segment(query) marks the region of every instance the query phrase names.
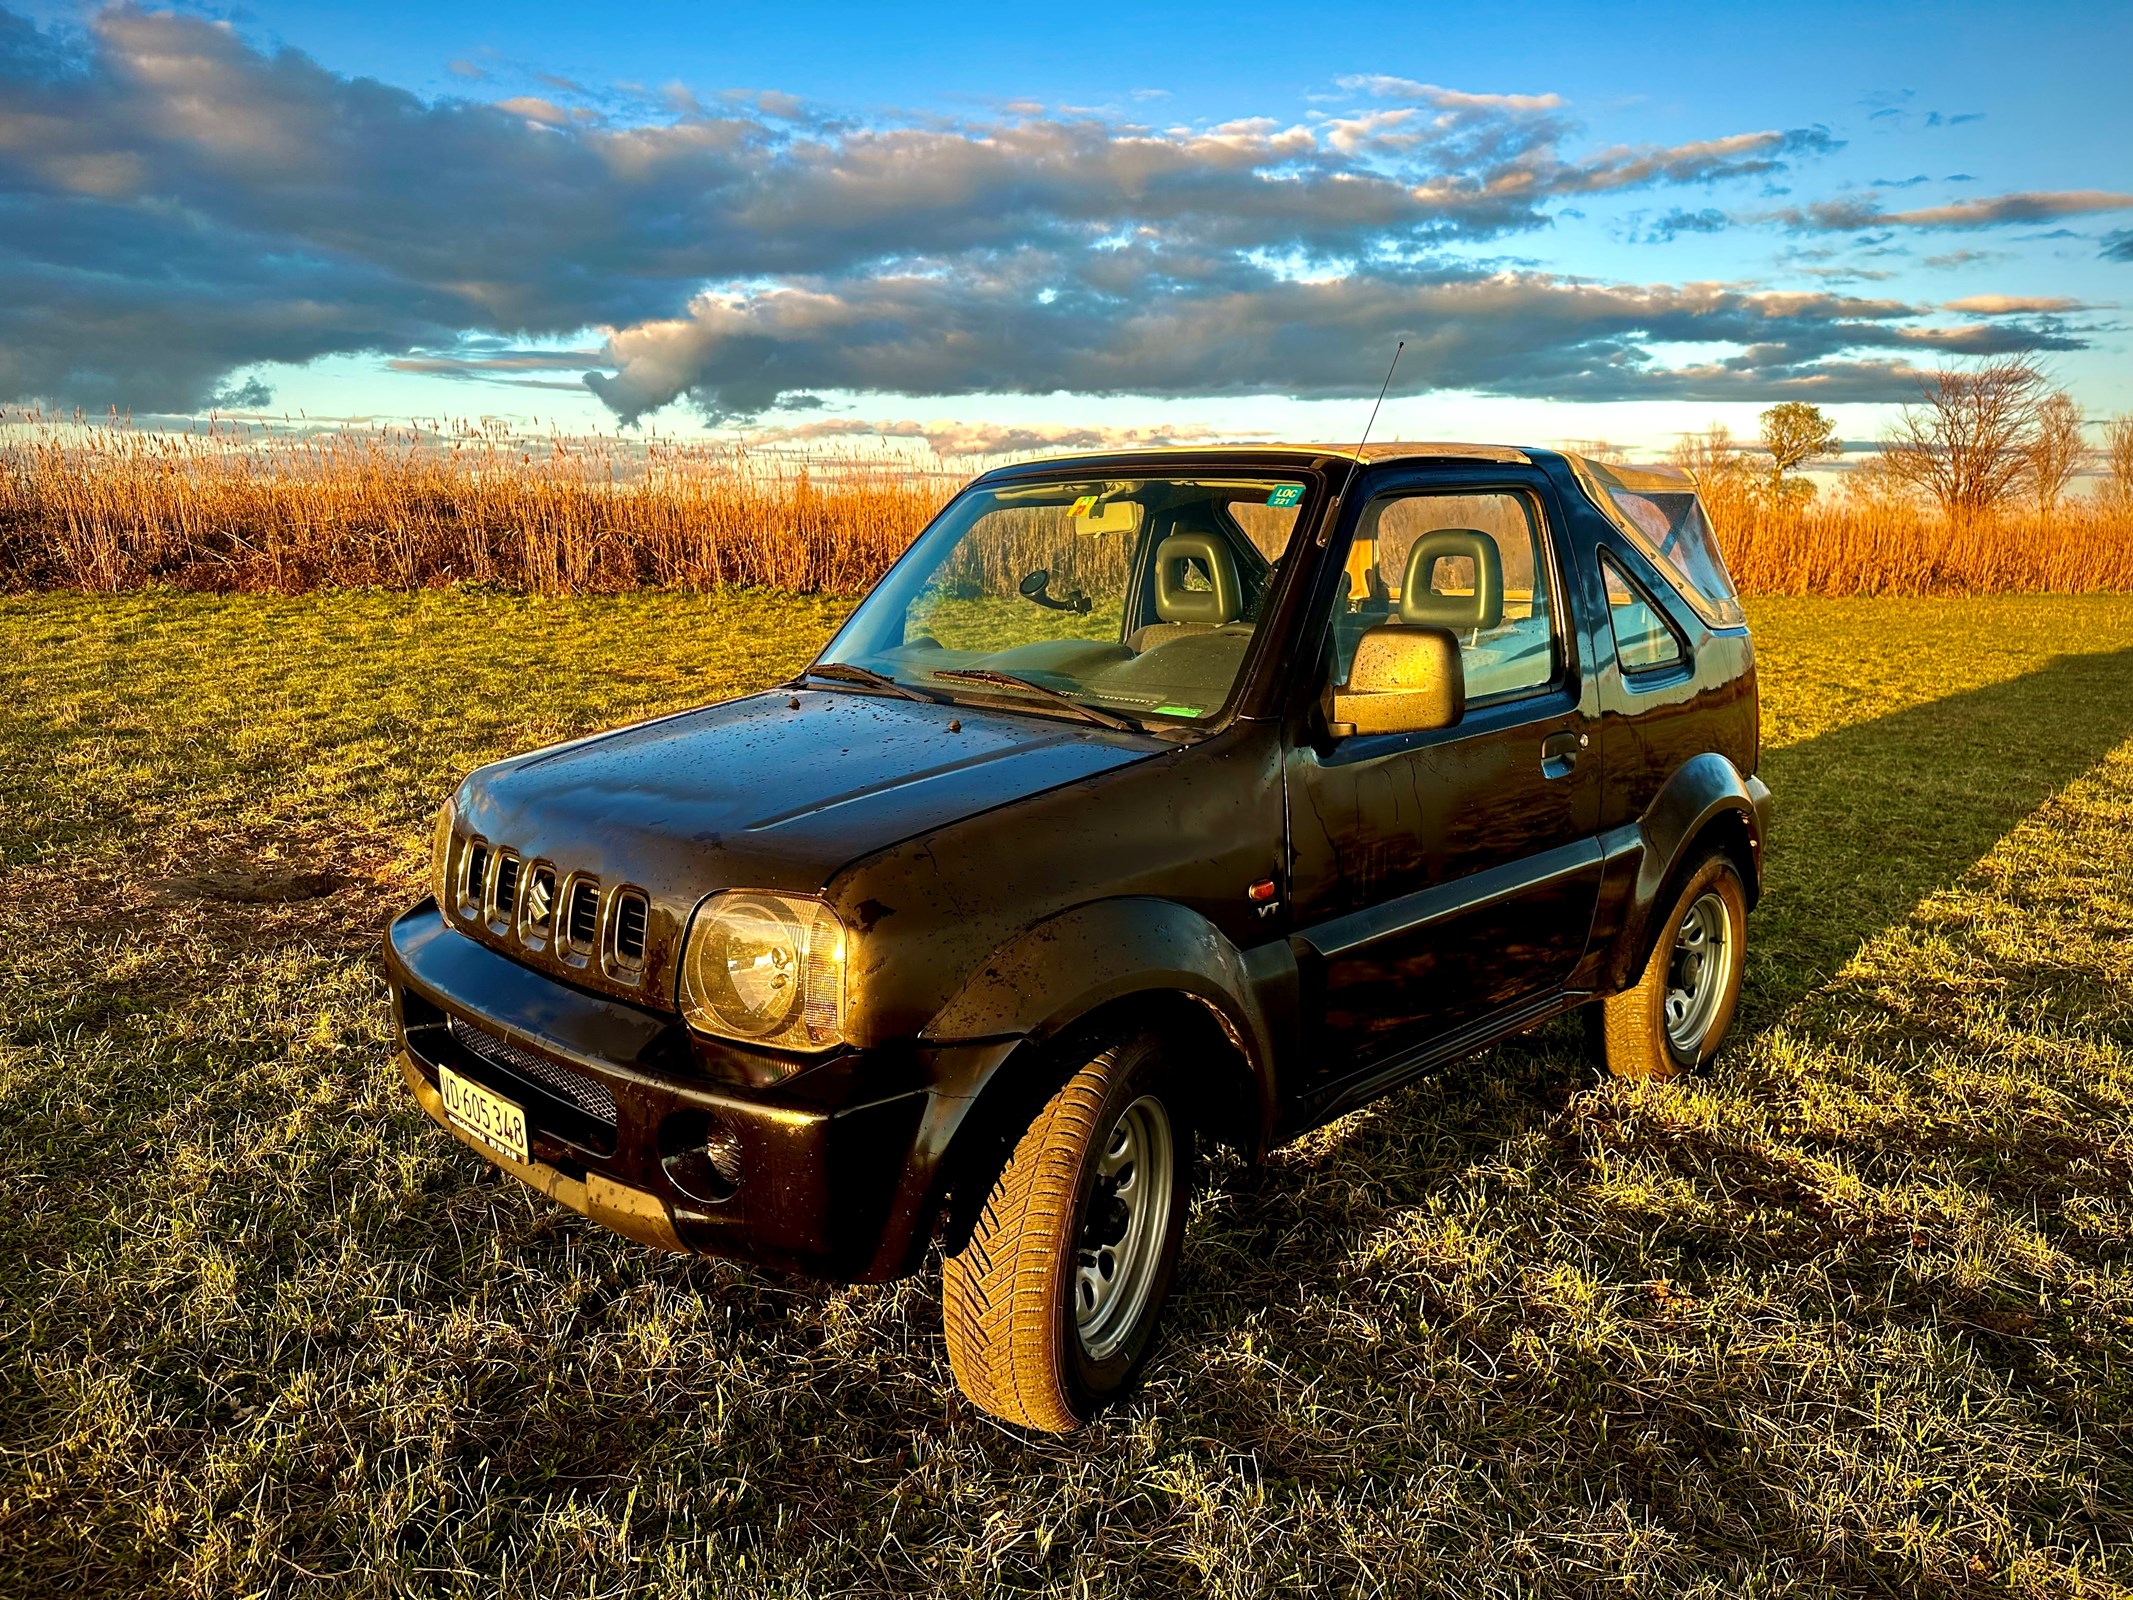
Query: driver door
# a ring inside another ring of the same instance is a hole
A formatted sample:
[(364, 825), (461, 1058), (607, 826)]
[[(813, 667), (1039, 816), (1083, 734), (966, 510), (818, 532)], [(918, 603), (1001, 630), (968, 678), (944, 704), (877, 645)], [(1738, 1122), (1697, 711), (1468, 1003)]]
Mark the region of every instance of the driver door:
[[(1600, 882), (1599, 761), (1581, 698), (1577, 652), (1554, 529), (1560, 525), (1545, 482), (1500, 486), (1392, 488), (1363, 508), (1347, 563), (1347, 594), (1334, 602), (1332, 669), (1343, 682), (1358, 638), (1370, 625), (1401, 616), (1404, 585), (1426, 583), (1430, 591), (1404, 609), (1452, 627), (1459, 640), (1468, 707), (1456, 725), (1426, 732), (1353, 736), (1298, 745), (1288, 756), (1293, 922), (1311, 984), (1305, 1014), (1317, 1023), (1314, 1069), (1321, 1081), (1382, 1066), (1478, 1031), (1556, 994), (1585, 951)], [(1478, 550), (1493, 544), (1501, 571), (1484, 575), (1477, 557), (1437, 556), (1437, 550)], [(1493, 577), (1501, 600), (1486, 596)]]

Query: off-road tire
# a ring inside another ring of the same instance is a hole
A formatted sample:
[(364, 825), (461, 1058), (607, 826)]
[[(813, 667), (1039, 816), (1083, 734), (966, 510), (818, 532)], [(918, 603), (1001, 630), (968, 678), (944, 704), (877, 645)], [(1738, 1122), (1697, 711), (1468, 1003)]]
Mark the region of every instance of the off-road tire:
[[(1633, 986), (1601, 1001), (1600, 1035), (1604, 1062), (1611, 1075), (1622, 1078), (1668, 1079), (1706, 1065), (1723, 1045), (1737, 1006), (1744, 962), (1746, 935), (1746, 894), (1737, 868), (1725, 853), (1712, 853), (1697, 864), (1678, 889), (1643, 970)], [(1698, 907), (1714, 900), (1724, 921), (1724, 971), (1692, 1042), (1670, 1034), (1667, 1004), (1684, 923)]]
[[(986, 1197), (966, 1245), (943, 1263), (943, 1315), (949, 1358), (959, 1386), (972, 1403), (1009, 1422), (1040, 1431), (1071, 1432), (1131, 1385), (1146, 1361), (1174, 1275), (1190, 1194), (1191, 1133), (1177, 1107), (1174, 1082), (1157, 1039), (1139, 1037), (1102, 1048), (1047, 1102), (1021, 1137)], [(1129, 1108), (1139, 1120), (1150, 1116), (1142, 1101), (1155, 1101), (1170, 1130), (1169, 1181), (1147, 1192), (1163, 1220), (1139, 1312), (1099, 1360), (1084, 1345), (1077, 1315), (1077, 1273), (1085, 1210), (1100, 1182), (1099, 1167)]]

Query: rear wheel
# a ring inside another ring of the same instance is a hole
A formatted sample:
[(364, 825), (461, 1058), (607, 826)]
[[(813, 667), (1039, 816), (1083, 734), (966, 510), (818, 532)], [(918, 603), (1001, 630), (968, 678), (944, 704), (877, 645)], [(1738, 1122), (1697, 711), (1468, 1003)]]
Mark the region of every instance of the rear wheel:
[(1038, 1114), (994, 1183), (966, 1246), (943, 1264), (943, 1309), (949, 1356), (960, 1387), (975, 1404), (1007, 1421), (1046, 1431), (1071, 1431), (1130, 1385), (1146, 1360), (1174, 1276), (1189, 1198), (1191, 1134), (1179, 1114), (1160, 1045), (1145, 1036), (1107, 1048), (1083, 1066)]
[(1606, 1065), (1617, 1077), (1668, 1078), (1706, 1064), (1722, 1046), (1737, 1007), (1745, 953), (1746, 896), (1738, 871), (1729, 857), (1713, 853), (1691, 872), (1676, 896), (1650, 957), (1634, 986), (1602, 1001), (1601, 1028)]

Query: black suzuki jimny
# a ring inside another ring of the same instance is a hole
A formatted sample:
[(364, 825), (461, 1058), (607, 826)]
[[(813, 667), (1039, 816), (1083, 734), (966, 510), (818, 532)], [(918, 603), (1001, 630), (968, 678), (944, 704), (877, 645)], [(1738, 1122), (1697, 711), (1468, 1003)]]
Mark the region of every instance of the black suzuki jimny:
[(1665, 1077), (1711, 1058), (1732, 1021), (1766, 824), (1753, 653), (1743, 614), (1689, 480), (1533, 448), (1399, 445), (1136, 452), (1015, 465), (978, 477), (924, 531), (804, 672), (781, 688), (498, 762), (465, 779), (436, 823), (433, 897), (395, 922), (385, 945), (405, 1078), (425, 1109), (502, 1169), (636, 1241), (854, 1281), (912, 1273), (940, 1241), (947, 1352), (973, 1402), (1027, 1427), (1069, 1430), (1129, 1384), (1147, 1356), (1179, 1255), (1197, 1141), (1258, 1154), (1453, 1058), (1582, 1005), (1614, 1073)]

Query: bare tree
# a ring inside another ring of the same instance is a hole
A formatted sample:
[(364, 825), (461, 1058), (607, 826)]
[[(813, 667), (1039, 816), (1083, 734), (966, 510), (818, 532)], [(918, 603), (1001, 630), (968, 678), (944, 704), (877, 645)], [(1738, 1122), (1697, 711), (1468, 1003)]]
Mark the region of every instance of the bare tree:
[(2105, 425), (2102, 455), (2108, 476), (2103, 488), (2107, 497), (2120, 512), (2133, 512), (2133, 413), (2115, 416)]
[(2029, 358), (2008, 358), (1969, 369), (1942, 369), (1921, 380), (1922, 403), (1906, 408), (1884, 437), (1883, 458), (1890, 474), (1930, 494), (1959, 526), (1983, 518), (2022, 481), (2028, 469), (2027, 447), (2035, 432), (2038, 406), (2046, 381), (2042, 370)]
[(1842, 447), (1834, 422), (1818, 407), (1802, 401), (1787, 401), (1765, 410), (1760, 417), (1763, 448), (1771, 458), (1769, 486), (1771, 497), (1779, 502), (1810, 491), (1805, 483), (1788, 483), (1787, 476), (1811, 461), (1839, 453)]
[(1722, 422), (1712, 422), (1703, 433), (1682, 434), (1670, 454), (1671, 463), (1692, 475), (1700, 488), (1721, 490), (1744, 487), (1750, 468), (1745, 448), (1733, 438), (1730, 428)]
[(2036, 408), (2034, 429), (2026, 447), (2026, 475), (2040, 512), (2046, 516), (2053, 514), (2070, 481), (2089, 454), (2083, 435), (2083, 420), (2077, 403), (2063, 390), (2044, 395)]

